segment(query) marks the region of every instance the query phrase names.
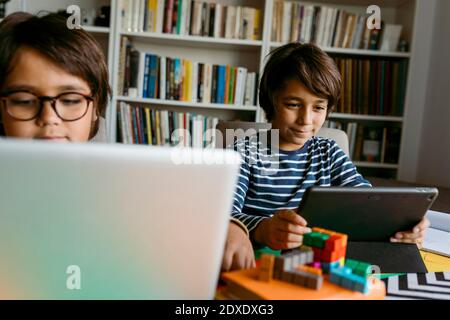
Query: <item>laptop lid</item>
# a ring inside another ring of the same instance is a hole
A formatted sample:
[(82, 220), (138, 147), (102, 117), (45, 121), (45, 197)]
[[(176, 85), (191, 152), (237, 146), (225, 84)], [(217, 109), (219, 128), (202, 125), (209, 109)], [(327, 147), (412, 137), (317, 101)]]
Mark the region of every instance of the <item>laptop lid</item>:
[(55, 143), (5, 140), (0, 143), (0, 299), (213, 299), (217, 283), (240, 160), (238, 154), (228, 150), (194, 150), (144, 146), (89, 144), (59, 144)]

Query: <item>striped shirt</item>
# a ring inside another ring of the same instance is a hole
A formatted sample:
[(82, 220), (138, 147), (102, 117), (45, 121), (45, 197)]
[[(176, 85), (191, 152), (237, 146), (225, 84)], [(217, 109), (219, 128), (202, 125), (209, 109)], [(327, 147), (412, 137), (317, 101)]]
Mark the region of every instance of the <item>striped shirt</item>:
[(241, 221), (250, 232), (264, 219), (269, 218), (277, 211), (283, 209), (297, 210), (306, 189), (313, 186), (326, 186), (371, 187), (371, 184), (360, 175), (349, 158), (334, 140), (317, 137), (310, 138), (301, 149), (293, 151), (286, 151), (278, 150), (272, 154), (270, 149), (255, 138), (235, 141), (235, 149), (241, 154), (242, 160), (237, 187), (235, 192), (232, 213), (232, 217)]

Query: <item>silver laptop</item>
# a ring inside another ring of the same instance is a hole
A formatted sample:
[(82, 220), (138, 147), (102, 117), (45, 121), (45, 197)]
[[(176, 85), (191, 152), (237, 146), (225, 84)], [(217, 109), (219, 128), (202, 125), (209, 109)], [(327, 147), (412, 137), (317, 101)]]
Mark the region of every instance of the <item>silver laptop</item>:
[(219, 274), (228, 223), (240, 160), (238, 154), (228, 150), (206, 150), (174, 149), (158, 147), (92, 144), (60, 144), (47, 142), (0, 140), (0, 299), (212, 299), (214, 295)]

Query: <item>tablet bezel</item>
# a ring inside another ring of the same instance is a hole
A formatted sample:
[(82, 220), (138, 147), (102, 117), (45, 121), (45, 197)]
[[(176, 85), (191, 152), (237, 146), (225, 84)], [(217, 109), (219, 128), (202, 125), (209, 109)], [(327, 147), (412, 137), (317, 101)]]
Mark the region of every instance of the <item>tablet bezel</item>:
[(412, 230), (415, 225), (420, 222), (438, 196), (438, 189), (426, 187), (393, 188), (385, 187), (363, 187), (359, 188), (351, 187), (314, 187), (306, 190), (297, 212), (308, 222), (309, 227), (319, 227), (347, 234), (350, 241), (388, 241), (396, 232)]

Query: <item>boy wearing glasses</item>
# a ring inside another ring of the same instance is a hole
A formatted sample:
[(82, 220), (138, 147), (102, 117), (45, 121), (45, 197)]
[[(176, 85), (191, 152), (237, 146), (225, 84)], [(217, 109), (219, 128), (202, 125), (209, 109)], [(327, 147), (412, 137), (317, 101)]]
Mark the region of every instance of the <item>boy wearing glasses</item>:
[(94, 39), (84, 30), (70, 30), (66, 28), (65, 18), (55, 14), (39, 17), (24, 13), (16, 13), (10, 15), (0, 23), (0, 113), (1, 119), (0, 132), (3, 128), (3, 134), (9, 137), (79, 142), (87, 141), (94, 137), (98, 130), (99, 116), (104, 114), (110, 92), (107, 68), (103, 54)]

